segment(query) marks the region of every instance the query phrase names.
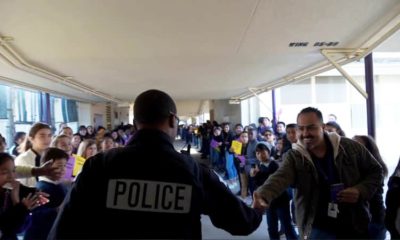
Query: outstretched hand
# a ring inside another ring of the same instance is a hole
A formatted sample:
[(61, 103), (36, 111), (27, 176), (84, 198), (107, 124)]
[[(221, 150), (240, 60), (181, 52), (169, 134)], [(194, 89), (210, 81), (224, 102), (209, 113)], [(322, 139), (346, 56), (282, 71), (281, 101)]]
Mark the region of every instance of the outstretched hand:
[(34, 174), (32, 175), (39, 176), (46, 176), (50, 178), (58, 178), (62, 177), (63, 172), (62, 169), (57, 166), (54, 166), (53, 163), (53, 159), (42, 164), (40, 167), (34, 168)]
[(269, 206), (265, 200), (261, 197), (260, 193), (259, 193), (255, 191), (253, 194), (253, 202), (252, 207), (255, 209), (261, 211), (259, 212), (264, 212)]

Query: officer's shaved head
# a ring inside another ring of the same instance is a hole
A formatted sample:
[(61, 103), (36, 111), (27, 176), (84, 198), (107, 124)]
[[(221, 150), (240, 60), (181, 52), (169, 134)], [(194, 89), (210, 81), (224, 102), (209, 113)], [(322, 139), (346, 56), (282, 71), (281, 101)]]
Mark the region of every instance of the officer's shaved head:
[(176, 106), (173, 100), (169, 95), (164, 92), (155, 89), (151, 89), (144, 92), (139, 95), (136, 99), (134, 105), (134, 117), (136, 122), (140, 123), (149, 124), (153, 124), (161, 122), (167, 118), (172, 114), (177, 114)]

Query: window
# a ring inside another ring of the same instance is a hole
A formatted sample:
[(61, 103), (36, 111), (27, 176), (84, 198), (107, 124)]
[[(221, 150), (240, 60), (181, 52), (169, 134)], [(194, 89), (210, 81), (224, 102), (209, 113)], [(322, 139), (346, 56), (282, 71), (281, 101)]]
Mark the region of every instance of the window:
[(346, 102), (346, 95), (347, 97), (346, 90), (346, 80), (341, 76), (317, 76), (316, 79), (316, 102), (319, 103), (330, 103), (334, 102), (337, 103), (342, 102)]
[[(312, 90), (310, 86), (310, 79), (308, 79), (301, 82), (296, 83), (288, 85), (281, 87), (281, 103), (284, 104), (310, 104), (312, 99)], [(292, 96), (297, 96), (295, 97)]]
[(13, 103), (14, 114), (14, 118), (15, 122), (22, 123), (31, 123), (39, 121), (39, 94), (36, 92), (27, 91), (19, 89), (16, 89), (15, 95), (16, 99)]
[(6, 119), (8, 118), (7, 113), (7, 102), (8, 90), (9, 90), (7, 86), (1, 85), (0, 86), (0, 96), (3, 96), (0, 99), (0, 119)]
[(62, 99), (62, 107), (64, 122), (77, 122), (78, 120), (77, 107), (76, 100)]

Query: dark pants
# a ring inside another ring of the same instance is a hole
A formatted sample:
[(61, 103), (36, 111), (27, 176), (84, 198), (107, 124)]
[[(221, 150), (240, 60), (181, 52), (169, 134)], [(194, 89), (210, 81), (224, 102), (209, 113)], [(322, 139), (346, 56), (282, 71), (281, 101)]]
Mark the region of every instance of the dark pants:
[(386, 239), (386, 229), (383, 223), (382, 222), (380, 223), (371, 222), (369, 225), (369, 230), (368, 228), (369, 234), (369, 236), (371, 239), (382, 240)]
[(322, 230), (317, 228), (313, 228), (310, 235), (309, 239), (369, 239), (368, 234), (367, 232), (363, 233), (357, 233), (349, 228), (340, 228), (335, 231), (333, 230)]
[(268, 230), (269, 236), (271, 240), (279, 240), (280, 238), (278, 228), (278, 220), (279, 220), (285, 232), (286, 239), (297, 239), (297, 235), (292, 224), (290, 213), (289, 203), (285, 204), (285, 205), (277, 207), (270, 207), (267, 211), (267, 218)]

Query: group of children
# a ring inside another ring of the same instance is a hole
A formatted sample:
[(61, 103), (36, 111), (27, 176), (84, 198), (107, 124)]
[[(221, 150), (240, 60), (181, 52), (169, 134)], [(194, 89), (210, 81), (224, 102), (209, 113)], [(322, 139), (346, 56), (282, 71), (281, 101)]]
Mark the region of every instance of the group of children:
[[(94, 139), (87, 138), (80, 142), (74, 154), (73, 137), (72, 130), (67, 126), (61, 127), (59, 135), (53, 136), (52, 130), (50, 126), (44, 123), (34, 123), (24, 141), (19, 143), (17, 147), (13, 147), (12, 150), (18, 149), (20, 151), (15, 151), (15, 156), (5, 153), (5, 139), (3, 144), (4, 148), (0, 152), (0, 239), (17, 239), (17, 234), (21, 232), (24, 239), (46, 239), (68, 190), (86, 159), (96, 154), (98, 145)], [(110, 140), (106, 135), (100, 142), (100, 147), (105, 150), (117, 146), (114, 144), (109, 144)]]
[[(219, 173), (224, 172), (225, 180), (228, 186), (236, 193), (237, 188), (231, 186), (238, 183), (239, 187), (238, 196), (245, 202), (250, 205), (253, 191), (263, 184), (279, 167), (283, 153), (289, 149), (292, 143), (297, 141), (296, 132), (296, 124), (290, 124), (287, 129), (288, 133), (285, 132), (285, 124), (280, 121), (279, 125), (282, 131), (274, 133), (271, 127), (266, 126), (262, 129), (252, 126), (244, 127), (238, 123), (234, 128), (234, 133), (230, 132), (229, 124), (225, 123), (213, 128), (210, 145), (210, 162), (213, 168)], [(290, 207), (290, 202), (292, 198), (292, 190), (288, 189), (278, 198), (272, 202), (267, 212), (267, 216), (268, 230), (270, 239), (279, 239), (281, 234), (285, 234), (286, 239), (297, 239), (297, 234), (292, 223), (292, 217)], [(259, 123), (264, 123), (264, 117)]]
[[(35, 188), (26, 187), (16, 180), (16, 176), (14, 158), (6, 152), (0, 153), (0, 189), (0, 239), (17, 239), (17, 234), (21, 232), (25, 232), (24, 239), (46, 239), (57, 214), (58, 209), (62, 202), (66, 194), (67, 190), (65, 186), (61, 182), (62, 175), (60, 174), (58, 178), (53, 178), (41, 177)], [(65, 173), (65, 166), (69, 156), (63, 151), (56, 148), (49, 148), (44, 154), (42, 158), (43, 163), (51, 161), (52, 166), (60, 169), (61, 173)]]

